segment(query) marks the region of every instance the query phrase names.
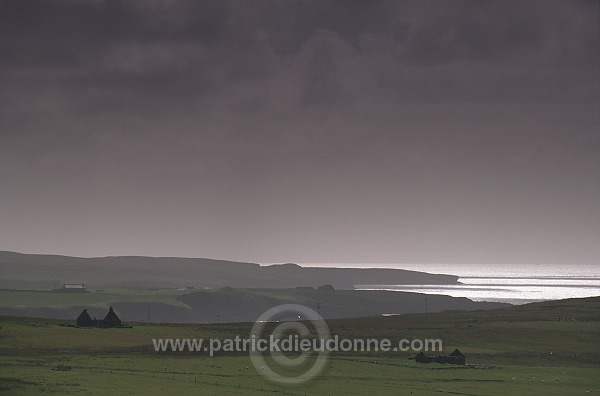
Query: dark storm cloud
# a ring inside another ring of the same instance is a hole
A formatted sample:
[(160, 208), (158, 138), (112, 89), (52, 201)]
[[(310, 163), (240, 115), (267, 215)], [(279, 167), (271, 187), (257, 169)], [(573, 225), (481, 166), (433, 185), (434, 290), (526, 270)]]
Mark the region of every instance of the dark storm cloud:
[[(267, 106), (282, 96), (293, 105), (349, 100), (347, 95), (389, 95), (397, 100), (435, 102), (458, 101), (588, 101), (597, 99), (598, 36), (597, 31), (598, 4), (594, 2), (533, 2), (523, 1), (491, 2), (342, 2), (328, 1), (306, 2), (141, 1), (135, 2), (91, 1), (3, 1), (0, 15), (3, 86), (4, 95), (34, 96), (41, 90), (58, 88), (74, 106), (123, 106), (125, 101), (134, 107), (152, 106), (154, 95), (163, 107), (168, 97), (175, 107), (191, 98), (208, 98), (225, 93), (229, 95), (228, 87), (239, 84), (265, 84), (273, 97), (261, 97), (263, 92), (257, 85), (253, 100)], [(280, 80), (288, 81), (287, 85), (279, 87)]]
[[(13, 225), (0, 239), (23, 249), (86, 254), (138, 253), (143, 254), (204, 255), (249, 260), (341, 260), (562, 261), (577, 253), (579, 262), (597, 258), (598, 188), (599, 6), (595, 1), (121, 1), (0, 1), (0, 175), (3, 223)], [(559, 252), (564, 233), (578, 236)]]

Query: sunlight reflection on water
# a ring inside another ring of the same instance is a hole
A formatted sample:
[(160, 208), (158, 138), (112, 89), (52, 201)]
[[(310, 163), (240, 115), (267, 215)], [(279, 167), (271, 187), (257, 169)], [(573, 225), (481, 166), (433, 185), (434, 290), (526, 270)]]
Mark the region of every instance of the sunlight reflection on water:
[(385, 290), (449, 295), (453, 297), (464, 297), (477, 301), (507, 302), (517, 304), (538, 301), (596, 296), (600, 296), (600, 269), (595, 265), (467, 265), (445, 264), (312, 264), (300, 264), (304, 266), (366, 268), (392, 268), (426, 272), (458, 275), (460, 284), (454, 285), (356, 285), (357, 289), (370, 290)]

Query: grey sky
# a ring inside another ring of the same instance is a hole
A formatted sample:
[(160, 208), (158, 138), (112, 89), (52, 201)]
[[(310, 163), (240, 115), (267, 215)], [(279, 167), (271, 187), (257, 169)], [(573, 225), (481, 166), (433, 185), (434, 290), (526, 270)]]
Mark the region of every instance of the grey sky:
[(263, 262), (597, 263), (600, 256), (600, 118), (599, 3), (595, 1), (373, 1), (0, 1), (0, 250), (93, 256), (130, 254), (208, 257)]

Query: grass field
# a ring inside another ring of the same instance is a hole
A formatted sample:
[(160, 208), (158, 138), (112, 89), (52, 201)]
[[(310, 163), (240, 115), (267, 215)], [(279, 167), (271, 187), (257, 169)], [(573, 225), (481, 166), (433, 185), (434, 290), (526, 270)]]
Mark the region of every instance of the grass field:
[(186, 305), (176, 299), (178, 296), (191, 292), (187, 290), (164, 289), (156, 291), (149, 291), (138, 288), (105, 288), (103, 292), (75, 293), (54, 293), (47, 290), (0, 290), (0, 306), (7, 307), (13, 307), (17, 306), (28, 307), (48, 307), (52, 308), (69, 307), (75, 305), (102, 308), (107, 308), (111, 303), (118, 302), (156, 302), (185, 307)]
[[(448, 394), (471, 395), (547, 395), (600, 394), (600, 297), (549, 303), (494, 311), (448, 312), (328, 321), (332, 333), (347, 338), (387, 338), (394, 342), (403, 338), (439, 338), (443, 340), (445, 353), (459, 347), (467, 357), (467, 366), (417, 363), (409, 359), (415, 353), (385, 352), (333, 354), (321, 376), (301, 386), (282, 386), (267, 381), (254, 369), (248, 356), (242, 354), (211, 357), (199, 352), (154, 352), (152, 338), (218, 338), (247, 337), (252, 324), (164, 325), (139, 323), (130, 329), (81, 329), (59, 326), (57, 321), (43, 319), (3, 318), (0, 322), (0, 393), (10, 395), (50, 394), (147, 395), (176, 394), (229, 395), (279, 394), (294, 395), (431, 395)], [(70, 366), (72, 371), (56, 371), (57, 366)]]
[[(83, 308), (87, 308), (92, 316), (103, 317), (111, 305), (122, 319), (128, 321), (148, 321), (148, 313), (152, 322), (173, 323), (200, 323), (253, 321), (269, 308), (277, 305), (295, 303), (314, 308), (319, 304), (323, 307), (320, 312), (325, 318), (337, 318), (375, 316), (386, 313), (411, 313), (424, 312), (425, 308), (423, 294), (385, 291), (343, 290), (315, 290), (311, 288), (269, 289), (238, 289), (227, 287), (216, 289), (194, 289), (190, 290), (164, 289), (150, 291), (146, 288), (107, 288), (99, 292), (95, 289), (85, 293), (58, 293), (46, 290), (0, 289), (0, 315), (8, 316), (39, 317), (73, 320), (81, 313)], [(501, 308), (506, 304), (477, 302), (448, 296), (438, 295), (429, 297), (429, 313), (452, 309), (475, 310)]]

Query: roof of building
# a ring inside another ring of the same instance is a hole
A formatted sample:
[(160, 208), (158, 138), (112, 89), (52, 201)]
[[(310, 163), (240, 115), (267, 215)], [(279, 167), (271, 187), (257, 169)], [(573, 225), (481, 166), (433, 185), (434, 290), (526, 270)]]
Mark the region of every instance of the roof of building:
[(64, 283), (63, 288), (85, 288), (84, 284), (65, 284)]
[(106, 321), (116, 321), (120, 322), (120, 319), (111, 306), (108, 313), (107, 314), (104, 319)]
[(448, 356), (465, 356), (457, 349), (456, 349)]
[(87, 309), (83, 309), (82, 313), (79, 315), (77, 320), (92, 320), (88, 312), (87, 313)]

